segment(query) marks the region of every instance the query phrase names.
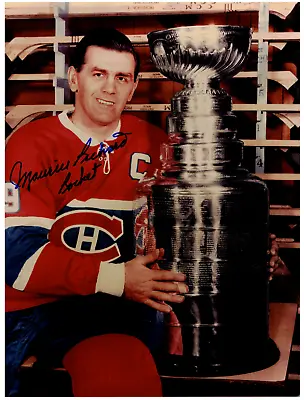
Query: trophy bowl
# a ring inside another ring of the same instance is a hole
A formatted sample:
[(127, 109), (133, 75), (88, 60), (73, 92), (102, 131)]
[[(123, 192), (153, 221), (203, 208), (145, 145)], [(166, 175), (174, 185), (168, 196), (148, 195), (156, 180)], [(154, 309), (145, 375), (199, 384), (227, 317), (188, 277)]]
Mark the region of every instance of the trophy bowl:
[(153, 61), (161, 73), (170, 79), (183, 84), (188, 81), (209, 81), (213, 79), (220, 79), (235, 75), (236, 73), (240, 71), (250, 49), (252, 34), (251, 28), (235, 26), (225, 26), (207, 25), (205, 26), (179, 27), (166, 30), (150, 32), (147, 36)]

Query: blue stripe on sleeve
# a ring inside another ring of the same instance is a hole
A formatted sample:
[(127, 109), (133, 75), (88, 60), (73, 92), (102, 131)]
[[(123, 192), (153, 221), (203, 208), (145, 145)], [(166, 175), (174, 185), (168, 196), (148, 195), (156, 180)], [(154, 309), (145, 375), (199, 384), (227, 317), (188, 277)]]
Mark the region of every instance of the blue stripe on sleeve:
[(5, 240), (6, 251), (5, 252), (5, 266), (6, 270), (5, 275), (5, 280), (8, 285), (12, 286), (19, 274), (25, 262), (40, 248), (49, 241), (47, 237), (49, 230), (45, 228), (33, 226), (14, 226), (6, 229)]

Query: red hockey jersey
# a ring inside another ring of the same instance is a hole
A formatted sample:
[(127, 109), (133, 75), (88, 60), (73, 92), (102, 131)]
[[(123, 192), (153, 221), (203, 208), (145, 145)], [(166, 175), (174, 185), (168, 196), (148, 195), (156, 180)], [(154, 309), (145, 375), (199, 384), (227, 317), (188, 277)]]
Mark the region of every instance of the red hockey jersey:
[(124, 283), (124, 263), (135, 256), (134, 220), (142, 208), (136, 197), (136, 190), (138, 183), (146, 173), (151, 174), (159, 165), (160, 144), (167, 140), (165, 133), (158, 128), (129, 114), (123, 115), (118, 127), (108, 140), (101, 144), (93, 140), (89, 139), (71, 122), (66, 113), (32, 122), (20, 128), (8, 141), (6, 154), (6, 310), (11, 311), (30, 307), (57, 300), (66, 295), (86, 295), (101, 291), (119, 296), (123, 293)]

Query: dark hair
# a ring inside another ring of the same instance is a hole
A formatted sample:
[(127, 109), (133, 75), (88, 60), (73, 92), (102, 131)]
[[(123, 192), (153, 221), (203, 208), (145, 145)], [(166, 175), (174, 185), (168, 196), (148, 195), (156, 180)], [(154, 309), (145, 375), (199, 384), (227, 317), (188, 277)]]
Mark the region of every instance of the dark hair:
[(94, 46), (103, 47), (103, 48), (117, 51), (122, 52), (127, 52), (132, 54), (134, 58), (135, 62), (134, 81), (136, 80), (139, 72), (140, 64), (140, 60), (138, 55), (134, 49), (132, 44), (130, 40), (122, 33), (113, 28), (102, 28), (92, 31), (83, 37), (76, 46), (71, 56), (69, 65), (74, 67), (79, 73), (82, 67), (85, 62), (85, 56), (88, 46)]

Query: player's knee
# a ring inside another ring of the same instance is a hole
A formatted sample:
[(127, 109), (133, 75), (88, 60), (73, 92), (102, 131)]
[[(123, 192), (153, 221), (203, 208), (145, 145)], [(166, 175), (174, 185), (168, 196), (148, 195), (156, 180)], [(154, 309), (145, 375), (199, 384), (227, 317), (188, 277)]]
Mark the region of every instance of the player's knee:
[(119, 397), (134, 396), (149, 396), (158, 397), (162, 395), (160, 379), (152, 356), (148, 348), (139, 340), (131, 336), (119, 334), (107, 334), (87, 339), (78, 344), (67, 353), (63, 361), (65, 367), (71, 375), (74, 395), (79, 397), (88, 396), (115, 396)]

